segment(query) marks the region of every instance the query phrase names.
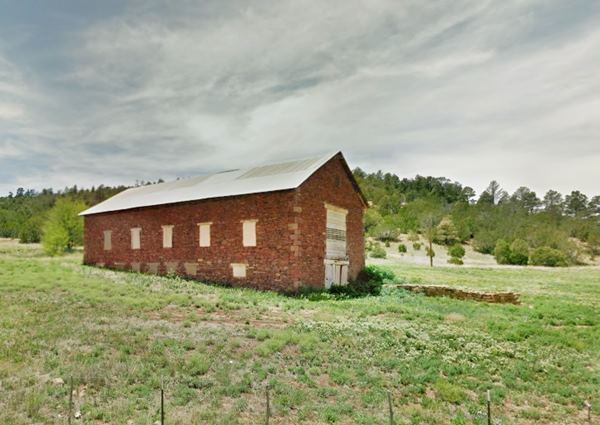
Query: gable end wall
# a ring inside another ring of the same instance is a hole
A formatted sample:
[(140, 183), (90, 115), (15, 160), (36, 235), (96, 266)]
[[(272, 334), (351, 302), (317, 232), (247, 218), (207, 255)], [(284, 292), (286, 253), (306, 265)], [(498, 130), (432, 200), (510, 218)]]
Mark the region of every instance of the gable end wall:
[(350, 263), (349, 272), (349, 280), (355, 279), (365, 265), (364, 248), (363, 215), (365, 206), (348, 175), (342, 157), (338, 154), (317, 171), (296, 190), (295, 215), (298, 230), (297, 234), (298, 246), (294, 253), (298, 258), (298, 267), (295, 271), (296, 277), (304, 285), (316, 287), (323, 287), (325, 271), (326, 212), (325, 203), (346, 209), (348, 212), (346, 225), (347, 251)]

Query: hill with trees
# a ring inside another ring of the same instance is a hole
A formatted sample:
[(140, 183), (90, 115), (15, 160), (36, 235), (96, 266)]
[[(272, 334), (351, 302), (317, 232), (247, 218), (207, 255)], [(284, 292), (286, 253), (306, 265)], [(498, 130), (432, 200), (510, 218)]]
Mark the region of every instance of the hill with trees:
[(126, 189), (126, 186), (111, 187), (102, 185), (88, 189), (79, 189), (76, 185), (56, 192), (51, 189), (44, 189), (40, 191), (19, 189), (5, 197), (0, 197), (0, 237), (17, 238), (24, 243), (40, 242), (45, 223), (50, 219), (49, 214), (57, 202), (66, 201), (76, 204), (80, 210), (103, 201)]
[(371, 204), (365, 215), (365, 228), (367, 235), (384, 242), (397, 239), (400, 234), (421, 233), (425, 238), (450, 247), (458, 243), (470, 243), (479, 252), (495, 255), (499, 264), (530, 264), (551, 266), (583, 263), (600, 254), (600, 195), (590, 198), (576, 189), (565, 196), (551, 189), (542, 198), (527, 187), (520, 187), (512, 194), (508, 194), (497, 181), (492, 181), (484, 192), (477, 198), (473, 188), (442, 178), (417, 176), (411, 179), (405, 178), (401, 179), (396, 175), (379, 171), (375, 173), (367, 173), (357, 167), (353, 172), (360, 186)]

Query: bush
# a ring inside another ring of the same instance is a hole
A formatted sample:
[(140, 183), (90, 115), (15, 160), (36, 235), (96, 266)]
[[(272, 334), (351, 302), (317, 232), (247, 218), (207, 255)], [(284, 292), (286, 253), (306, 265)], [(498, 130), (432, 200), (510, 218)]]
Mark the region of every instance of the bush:
[(459, 265), (463, 265), (464, 263), (462, 259), (465, 255), (465, 253), (466, 253), (464, 248), (460, 243), (456, 243), (448, 248), (448, 255), (451, 257), (448, 259), (448, 263), (451, 264)]
[(398, 252), (402, 254), (407, 252), (407, 248), (405, 244), (402, 243), (398, 245)]
[(357, 280), (361, 281), (370, 280), (378, 281), (382, 284), (387, 281), (394, 281), (396, 278), (395, 274), (390, 270), (386, 268), (379, 266), (374, 265), (370, 265), (363, 268), (359, 274)]
[(419, 235), (414, 231), (410, 231), (408, 235), (408, 240), (412, 242), (418, 242), (419, 240)]
[(511, 254), (510, 245), (505, 241), (501, 239), (497, 241), (494, 251), (494, 255), (498, 264), (510, 264), (511, 258)]
[(385, 242), (385, 247), (390, 247), (390, 243), (387, 239)]
[(516, 239), (510, 246), (510, 264), (521, 265), (527, 265), (529, 258), (529, 248), (528, 243), (521, 239)]
[(451, 257), (446, 261), (450, 264), (459, 265), (463, 265), (464, 263), (462, 259), (458, 257)]
[(413, 245), (412, 244), (414, 250), (418, 251), (422, 248), (420, 247), (422, 246), (420, 242), (414, 242)]
[(378, 243), (377, 243), (372, 246), (370, 256), (373, 258), (386, 258), (387, 256), (386, 250)]
[(387, 269), (380, 267), (371, 265), (364, 268), (359, 274), (356, 280), (348, 283), (349, 284), (344, 286), (338, 285), (332, 286), (329, 291), (330, 293), (338, 295), (345, 295), (349, 297), (359, 297), (369, 295), (380, 295), (383, 284), (387, 282), (392, 282), (396, 279), (394, 273)]
[(453, 245), (448, 248), (448, 254), (452, 257), (459, 259), (463, 258), (464, 257), (466, 253), (464, 248), (460, 243), (459, 245), (458, 243)]
[(50, 256), (55, 256), (64, 254), (67, 248), (69, 241), (69, 235), (66, 229), (60, 226), (54, 224), (50, 224), (45, 226), (44, 230), (44, 234), (42, 242), (43, 248), (45, 253)]
[(565, 255), (561, 251), (548, 247), (540, 247), (533, 250), (529, 259), (529, 264), (538, 266), (557, 267), (563, 267), (568, 265), (567, 259)]

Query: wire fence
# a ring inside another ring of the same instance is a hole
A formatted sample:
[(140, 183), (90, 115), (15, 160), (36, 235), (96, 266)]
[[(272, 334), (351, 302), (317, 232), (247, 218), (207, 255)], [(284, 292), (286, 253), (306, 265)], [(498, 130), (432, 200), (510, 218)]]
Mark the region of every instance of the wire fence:
[[(67, 402), (67, 412), (63, 412), (59, 417), (63, 417), (67, 425), (75, 425), (79, 423), (84, 419), (81, 411), (76, 408), (76, 401), (74, 397), (80, 398), (79, 389), (76, 380), (70, 377), (66, 384), (61, 379), (61, 384), (68, 385)], [(157, 404), (148, 417), (160, 418), (153, 423), (156, 425), (162, 425), (169, 424), (169, 414), (178, 417), (175, 406), (172, 411), (167, 410), (170, 393), (165, 389), (164, 381), (161, 380), (160, 385), (156, 395)], [(499, 416), (495, 419), (492, 393), (488, 389), (483, 398), (486, 403), (482, 406), (481, 415), (477, 419), (477, 423), (484, 423), (488, 425), (503, 423)], [(271, 393), (272, 389), (268, 384), (264, 386), (264, 403), (261, 407), (262, 411), (262, 420), (254, 423), (270, 425), (276, 417), (273, 412), (272, 399)], [(399, 425), (400, 423), (395, 418), (394, 398), (391, 391), (386, 390), (385, 405), (385, 415), (387, 423), (391, 425)], [(568, 422), (586, 424), (599, 423), (593, 420), (592, 403), (586, 400), (582, 403), (583, 414), (582, 418), (580, 410), (577, 422)], [(30, 387), (29, 391), (36, 389)], [(33, 386), (39, 388), (38, 384)], [(498, 404), (497, 409), (501, 408)]]
[[(72, 376), (69, 381), (67, 424), (72, 425), (72, 419), (81, 419), (81, 412), (74, 412), (74, 403), (73, 396), (76, 391), (74, 388), (74, 381)], [(264, 424), (269, 425), (273, 414), (271, 403), (271, 387), (267, 384), (264, 388)], [(164, 384), (161, 380), (159, 414), (160, 419), (156, 424), (164, 425), (168, 423), (168, 413), (165, 408), (165, 402), (169, 395), (165, 393)], [(487, 425), (491, 425), (494, 423), (493, 419), (492, 396), (490, 390), (486, 391), (485, 416), (484, 420)], [(390, 425), (399, 425), (394, 418), (394, 410), (393, 397), (391, 392), (387, 390), (387, 415)], [(585, 423), (592, 424), (592, 403), (589, 401), (584, 401), (583, 406), (586, 415)]]

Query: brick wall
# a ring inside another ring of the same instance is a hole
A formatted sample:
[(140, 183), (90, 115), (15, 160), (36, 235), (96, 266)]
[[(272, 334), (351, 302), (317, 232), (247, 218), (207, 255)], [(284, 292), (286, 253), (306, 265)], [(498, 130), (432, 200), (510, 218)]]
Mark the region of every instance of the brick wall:
[(348, 210), (346, 241), (349, 260), (349, 280), (354, 279), (365, 265), (364, 251), (363, 212), (364, 207), (360, 198), (347, 175), (347, 171), (340, 155), (336, 155), (295, 191), (296, 203), (295, 218), (298, 224), (299, 232), (299, 243), (298, 254), (300, 267), (297, 274), (297, 279), (307, 285), (319, 287), (323, 285), (325, 270), (326, 213), (325, 202)]
[[(326, 213), (324, 201), (349, 210), (347, 226), (348, 249), (350, 258), (350, 276), (354, 277), (364, 265), (364, 253), (362, 227), (362, 204), (347, 175), (340, 157), (336, 156), (320, 169), (296, 190), (284, 191), (198, 201), (91, 215), (85, 217), (85, 245), (84, 262), (108, 267), (163, 274), (176, 273), (206, 281), (225, 282), (238, 286), (251, 286), (265, 289), (292, 290), (304, 285), (322, 286), (324, 278), (325, 230)], [(244, 247), (242, 243), (242, 220), (256, 219), (257, 247)], [(211, 247), (199, 247), (198, 223), (211, 222)], [(162, 225), (173, 225), (173, 248), (162, 248)], [(141, 249), (132, 251), (130, 240), (131, 227), (141, 227)], [(247, 263), (247, 278), (233, 278), (231, 263)], [(103, 230), (112, 230), (112, 250), (103, 250)]]

